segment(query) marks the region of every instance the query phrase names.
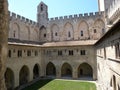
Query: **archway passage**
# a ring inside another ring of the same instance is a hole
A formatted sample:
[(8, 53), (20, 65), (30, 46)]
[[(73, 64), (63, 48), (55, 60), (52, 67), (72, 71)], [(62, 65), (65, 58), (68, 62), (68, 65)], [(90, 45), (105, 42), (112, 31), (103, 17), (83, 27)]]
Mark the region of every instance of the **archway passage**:
[(19, 76), (19, 84), (21, 85), (25, 84), (29, 82), (29, 70), (27, 66), (23, 66), (20, 71)]
[(68, 63), (64, 63), (61, 69), (62, 78), (63, 77), (72, 77), (72, 68)]
[(7, 69), (5, 73), (5, 82), (7, 89), (8, 90), (13, 90), (14, 88), (14, 74), (12, 70), (8, 68)]
[(80, 65), (78, 69), (78, 77), (81, 78), (93, 78), (93, 72), (92, 68), (89, 64), (85, 63), (84, 63)]
[(39, 77), (39, 67), (36, 63), (33, 69), (33, 79), (35, 79)]
[(56, 76), (56, 69), (53, 63), (49, 62), (47, 65), (46, 70), (46, 75), (49, 76)]

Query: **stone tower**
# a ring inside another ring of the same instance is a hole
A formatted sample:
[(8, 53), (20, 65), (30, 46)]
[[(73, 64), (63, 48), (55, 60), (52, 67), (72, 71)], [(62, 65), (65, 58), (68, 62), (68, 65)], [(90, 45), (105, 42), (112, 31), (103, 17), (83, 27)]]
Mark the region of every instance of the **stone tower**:
[(98, 5), (99, 11), (106, 11), (109, 7), (111, 4), (113, 0), (98, 0)]
[(40, 27), (42, 26), (46, 27), (48, 19), (48, 9), (47, 5), (42, 2), (38, 5), (37, 10), (37, 21)]

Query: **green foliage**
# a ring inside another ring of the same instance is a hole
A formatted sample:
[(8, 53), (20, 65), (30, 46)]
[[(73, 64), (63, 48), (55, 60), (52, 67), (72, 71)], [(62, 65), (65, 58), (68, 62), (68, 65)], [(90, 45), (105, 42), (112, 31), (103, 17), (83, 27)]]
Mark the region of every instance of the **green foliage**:
[(32, 85), (22, 90), (96, 90), (96, 87), (94, 83), (86, 82), (77, 81), (65, 80), (41, 80)]

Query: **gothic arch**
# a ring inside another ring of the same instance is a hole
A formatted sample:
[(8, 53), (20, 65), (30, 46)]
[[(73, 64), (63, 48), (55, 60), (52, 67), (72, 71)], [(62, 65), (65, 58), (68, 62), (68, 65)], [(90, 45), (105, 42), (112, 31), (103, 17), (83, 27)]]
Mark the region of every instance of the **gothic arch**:
[(73, 40), (74, 38), (74, 30), (73, 26), (70, 22), (66, 22), (65, 26), (64, 24), (64, 29), (63, 33), (65, 41), (66, 40)]
[(35, 79), (39, 77), (40, 75), (40, 68), (39, 64), (35, 64), (33, 68), (33, 79)]
[(77, 30), (78, 34), (78, 39), (89, 39), (90, 37), (89, 31), (89, 27), (88, 23), (84, 20), (81, 20), (83, 21), (79, 22), (78, 27), (78, 32)]
[(9, 68), (7, 68), (5, 74), (5, 82), (7, 89), (8, 90), (13, 90), (14, 88), (14, 72)]
[(19, 85), (21, 85), (25, 84), (29, 82), (29, 78), (30, 74), (29, 76), (30, 72), (29, 69), (25, 64), (21, 69), (19, 73)]
[(47, 31), (45, 27), (43, 26), (41, 26), (40, 31), (40, 40), (42, 41), (46, 41), (47, 37)]
[(49, 62), (46, 66), (46, 75), (49, 76), (56, 76), (56, 70), (55, 65), (51, 62)]
[(53, 24), (51, 27), (51, 33), (53, 42), (54, 41), (58, 41), (60, 37), (59, 28), (57, 24)]
[(87, 78), (86, 77), (94, 78), (93, 77), (93, 70), (91, 66), (87, 63), (83, 63), (79, 65), (78, 70), (78, 77), (82, 78), (81, 77)]
[[(97, 36), (93, 38), (99, 39), (102, 35), (103, 37), (103, 35), (105, 32), (105, 24), (103, 20), (101, 19), (97, 19), (96, 21), (95, 19), (93, 30), (94, 36)], [(94, 33), (94, 30), (96, 30), (96, 33)]]
[(70, 64), (66, 63), (64, 63), (61, 68), (61, 76), (64, 77), (72, 77), (72, 68)]
[(10, 29), (9, 34), (13, 36), (9, 36), (12, 38), (19, 39), (20, 35), (20, 27), (16, 22), (12, 24), (12, 28)]

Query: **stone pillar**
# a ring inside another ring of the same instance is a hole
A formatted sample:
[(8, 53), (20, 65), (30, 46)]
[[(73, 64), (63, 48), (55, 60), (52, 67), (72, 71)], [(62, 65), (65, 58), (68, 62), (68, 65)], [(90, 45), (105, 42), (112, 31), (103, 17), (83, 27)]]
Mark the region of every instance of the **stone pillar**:
[(18, 87), (19, 85), (19, 70), (16, 70), (15, 72), (14, 79), (15, 77), (14, 81), (15, 83), (14, 84), (14, 88)]
[(73, 79), (77, 79), (78, 77), (77, 68), (75, 67), (73, 67), (72, 77)]
[(56, 78), (61, 78), (61, 70), (60, 66), (57, 66), (56, 69)]
[(0, 0), (0, 90), (6, 90), (5, 81), (4, 77), (5, 69), (6, 69), (5, 66), (6, 66), (7, 52), (8, 48), (7, 50), (7, 46), (8, 40), (7, 42), (8, 38), (8, 31), (7, 33), (8, 29), (8, 4), (7, 0)]

